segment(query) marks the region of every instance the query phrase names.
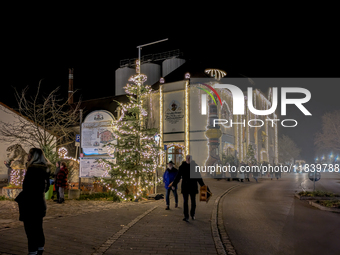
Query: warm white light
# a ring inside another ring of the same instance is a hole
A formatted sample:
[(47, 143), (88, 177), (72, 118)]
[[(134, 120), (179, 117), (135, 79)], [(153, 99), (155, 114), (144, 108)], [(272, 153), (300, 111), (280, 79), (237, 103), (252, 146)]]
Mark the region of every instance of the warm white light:
[(205, 73), (210, 74), (210, 76), (216, 78), (214, 79), (219, 80), (227, 75), (228, 74), (224, 71), (217, 69), (207, 69), (206, 68)]
[(190, 154), (189, 147), (189, 125), (190, 121), (189, 116), (190, 109), (189, 104), (189, 82), (187, 81), (185, 85), (185, 143), (186, 155), (188, 155)]
[(207, 113), (206, 109), (207, 107), (207, 94), (202, 94), (201, 97), (201, 115), (206, 115)]

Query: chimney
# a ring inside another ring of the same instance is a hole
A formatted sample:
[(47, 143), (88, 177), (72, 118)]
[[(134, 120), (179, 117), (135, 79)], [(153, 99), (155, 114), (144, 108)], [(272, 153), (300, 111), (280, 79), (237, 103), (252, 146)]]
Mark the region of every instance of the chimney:
[(73, 73), (74, 69), (73, 68), (69, 68), (69, 82), (68, 97), (68, 104), (73, 104)]

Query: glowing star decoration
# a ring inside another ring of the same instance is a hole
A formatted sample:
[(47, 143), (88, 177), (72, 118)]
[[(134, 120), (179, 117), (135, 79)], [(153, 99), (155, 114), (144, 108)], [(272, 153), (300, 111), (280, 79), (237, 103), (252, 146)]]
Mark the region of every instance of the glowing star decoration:
[(64, 157), (68, 154), (68, 150), (64, 147), (62, 147), (58, 149), (58, 155), (63, 158), (66, 158)]
[(219, 81), (219, 80), (227, 75), (228, 74), (224, 71), (217, 69), (207, 69), (206, 68), (205, 73), (210, 74), (210, 76), (214, 78)]

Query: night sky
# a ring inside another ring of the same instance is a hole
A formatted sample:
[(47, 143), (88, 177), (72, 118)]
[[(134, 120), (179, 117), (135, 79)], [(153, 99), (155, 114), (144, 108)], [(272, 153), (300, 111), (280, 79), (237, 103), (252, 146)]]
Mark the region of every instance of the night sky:
[[(262, 77), (339, 77), (339, 48), (335, 29), (331, 26), (332, 22), (329, 18), (323, 22), (306, 17), (300, 22), (287, 23), (287, 14), (274, 14), (270, 17), (263, 17), (258, 13), (252, 16), (246, 13), (234, 20), (230, 17), (222, 16), (218, 19), (208, 20), (182, 10), (177, 11), (178, 17), (173, 13), (169, 16), (153, 12), (151, 16), (144, 13), (139, 23), (130, 15), (116, 17), (115, 13), (122, 11), (118, 8), (101, 13), (96, 9), (92, 14), (90, 6), (86, 11), (77, 10), (77, 17), (70, 12), (64, 13), (53, 12), (49, 13), (31, 12), (27, 13), (23, 10), (12, 15), (12, 20), (20, 19), (20, 22), (10, 22), (3, 27), (2, 35), (1, 82), (2, 91), (0, 101), (15, 108), (14, 88), (20, 90), (29, 85), (29, 91), (33, 91), (42, 78), (42, 91), (48, 92), (60, 85), (60, 95), (66, 98), (68, 87), (68, 67), (74, 67), (74, 88), (79, 90), (77, 94), (86, 100), (114, 95), (115, 70), (119, 68), (120, 60), (130, 58), (136, 58), (138, 53), (136, 46), (169, 37), (169, 41), (147, 47), (142, 50), (143, 55), (177, 49), (181, 50), (184, 58), (202, 62), (208, 68), (218, 68), (226, 71), (229, 77), (239, 77), (243, 75), (251, 78)], [(315, 154), (313, 143), (315, 133), (321, 128), (321, 117), (325, 112), (340, 108), (339, 100), (340, 86), (313, 83), (299, 85), (310, 90), (313, 98), (305, 106), (314, 116), (306, 117), (296, 108), (288, 108), (289, 117), (299, 120), (299, 125), (295, 128), (281, 128), (280, 133), (288, 134), (302, 150), (301, 158), (312, 160)], [(248, 19), (244, 25), (235, 21)], [(259, 89), (267, 90), (258, 85)], [(101, 12), (106, 7), (100, 7)], [(277, 20), (271, 19), (277, 15)]]

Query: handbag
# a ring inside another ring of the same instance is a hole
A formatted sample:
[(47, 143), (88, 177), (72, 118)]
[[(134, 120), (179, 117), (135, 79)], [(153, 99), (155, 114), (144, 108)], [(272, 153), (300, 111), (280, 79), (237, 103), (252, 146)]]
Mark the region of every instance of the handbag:
[(209, 199), (211, 198), (212, 194), (208, 186), (204, 185), (200, 187), (200, 201), (204, 201), (208, 203)]

